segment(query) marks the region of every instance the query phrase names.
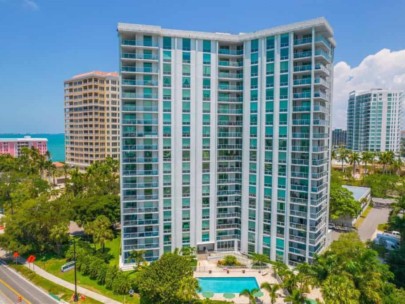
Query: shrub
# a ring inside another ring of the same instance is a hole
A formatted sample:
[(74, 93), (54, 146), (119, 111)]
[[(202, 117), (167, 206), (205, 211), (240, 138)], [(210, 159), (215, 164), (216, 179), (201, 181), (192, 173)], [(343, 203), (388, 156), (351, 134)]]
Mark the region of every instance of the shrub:
[(109, 266), (106, 273), (105, 282), (106, 288), (111, 290), (113, 285), (114, 280), (117, 275), (118, 271), (119, 271), (117, 267), (115, 266)]
[(97, 280), (98, 284), (103, 285), (105, 284), (107, 271), (108, 271), (108, 265), (104, 264), (100, 264), (102, 265), (99, 265), (99, 270), (97, 276)]
[(113, 292), (120, 294), (127, 294), (131, 288), (131, 282), (128, 274), (121, 271), (118, 271), (116, 275), (113, 280), (112, 284), (112, 288)]
[(236, 257), (231, 255), (228, 255), (223, 258), (223, 259), (218, 261), (217, 264), (219, 266), (244, 266), (243, 264), (238, 261)]

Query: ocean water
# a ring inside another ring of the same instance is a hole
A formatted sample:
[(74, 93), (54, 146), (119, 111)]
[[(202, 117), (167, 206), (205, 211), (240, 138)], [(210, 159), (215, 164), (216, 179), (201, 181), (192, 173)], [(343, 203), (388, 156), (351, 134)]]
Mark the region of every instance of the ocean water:
[(51, 155), (52, 162), (53, 161), (61, 161), (61, 162), (65, 161), (65, 140), (63, 132), (58, 134), (0, 134), (0, 138), (20, 138), (28, 135), (29, 136), (39, 138), (47, 138), (48, 140), (48, 149)]

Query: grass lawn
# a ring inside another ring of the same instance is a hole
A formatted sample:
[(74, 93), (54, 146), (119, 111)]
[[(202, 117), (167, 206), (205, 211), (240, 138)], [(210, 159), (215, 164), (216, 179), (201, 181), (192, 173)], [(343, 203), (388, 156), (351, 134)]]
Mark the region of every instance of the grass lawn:
[[(74, 283), (74, 271), (72, 270), (62, 273), (60, 270), (61, 266), (66, 263), (66, 259), (62, 258), (52, 257), (48, 256), (44, 258), (39, 255), (35, 264), (52, 274), (71, 283)], [(105, 296), (123, 303), (124, 301), (124, 295), (120, 295), (114, 294), (112, 290), (107, 289), (104, 285), (100, 285), (94, 280), (92, 280), (88, 277), (83, 275), (79, 272), (77, 272), (77, 282), (79, 286), (104, 295)], [(105, 246), (113, 257), (110, 261), (110, 265), (118, 265), (119, 260), (120, 242), (120, 238), (118, 237), (111, 241), (106, 242)], [(127, 295), (125, 298), (125, 303), (132, 304), (139, 304), (139, 297), (132, 297), (132, 298)]]
[[(20, 265), (10, 264), (9, 266), (13, 268), (37, 286), (41, 287), (43, 289), (49, 293), (57, 296), (65, 301), (69, 303), (74, 303), (70, 300), (73, 294), (73, 291), (56, 284), (48, 280), (43, 278), (35, 273), (24, 266)], [(79, 303), (94, 304), (102, 303), (87, 297), (84, 301), (79, 301)]]
[(380, 223), (377, 227), (377, 229), (384, 232), (384, 231), (388, 230), (389, 226), (389, 224), (387, 223), (382, 223), (381, 225)]
[(356, 222), (354, 226), (357, 228), (359, 228), (372, 209), (373, 207), (369, 205), (364, 211), (361, 215)]

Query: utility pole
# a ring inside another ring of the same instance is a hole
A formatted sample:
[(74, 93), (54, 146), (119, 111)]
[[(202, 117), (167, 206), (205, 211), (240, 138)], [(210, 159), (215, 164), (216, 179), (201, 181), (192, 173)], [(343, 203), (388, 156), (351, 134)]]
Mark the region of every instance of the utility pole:
[(75, 289), (74, 298), (74, 302), (78, 302), (77, 285), (77, 271), (76, 267), (77, 263), (76, 250), (76, 243), (74, 238), (73, 237), (74, 253), (74, 281)]

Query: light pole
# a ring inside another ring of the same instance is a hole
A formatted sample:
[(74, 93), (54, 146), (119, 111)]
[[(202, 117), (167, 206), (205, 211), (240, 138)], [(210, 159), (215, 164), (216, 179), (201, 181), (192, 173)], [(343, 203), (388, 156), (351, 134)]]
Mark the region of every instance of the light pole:
[(74, 298), (73, 297), (74, 302), (78, 302), (79, 298), (78, 300), (77, 285), (77, 271), (76, 266), (77, 262), (76, 251), (76, 243), (74, 238), (73, 237), (74, 260), (74, 283), (75, 287)]

